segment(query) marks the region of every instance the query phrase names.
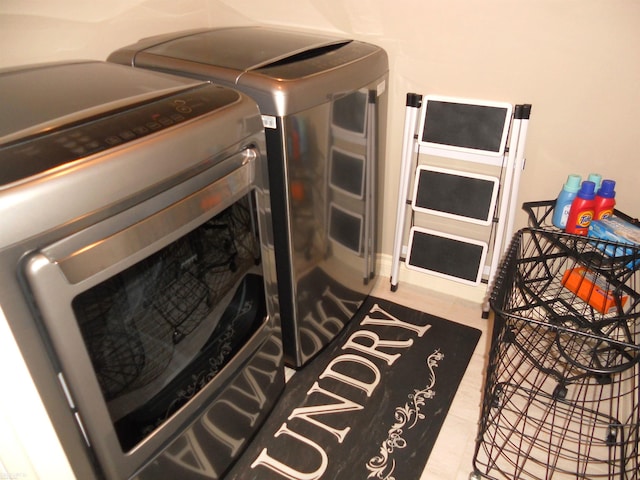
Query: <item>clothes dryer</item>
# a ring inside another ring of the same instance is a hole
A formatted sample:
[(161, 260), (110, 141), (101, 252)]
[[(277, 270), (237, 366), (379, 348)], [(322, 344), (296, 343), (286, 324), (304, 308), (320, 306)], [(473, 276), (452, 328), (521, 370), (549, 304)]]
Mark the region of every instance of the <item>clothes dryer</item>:
[[(43, 405), (51, 425), (16, 421), (5, 433), (18, 439), (40, 436), (63, 449), (50, 462), (60, 464), (64, 453), (75, 478), (97, 480), (218, 479), (238, 458), (269, 413), (284, 388), (284, 372), (276, 306), (274, 254), (266, 239), (272, 237), (262, 121), (255, 101), (235, 90), (194, 79), (129, 68), (105, 62), (80, 61), (0, 69), (0, 100), (7, 115), (0, 118), (0, 322), (6, 344), (15, 338), (13, 365), (25, 364), (30, 375), (8, 377), (0, 371), (3, 384), (35, 393), (23, 405)], [(25, 449), (26, 458), (41, 458), (43, 449)]]

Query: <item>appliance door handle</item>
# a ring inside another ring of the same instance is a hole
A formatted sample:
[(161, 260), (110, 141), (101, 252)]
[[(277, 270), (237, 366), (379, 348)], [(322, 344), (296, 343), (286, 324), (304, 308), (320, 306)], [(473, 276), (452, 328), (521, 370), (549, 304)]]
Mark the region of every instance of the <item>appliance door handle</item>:
[(56, 263), (70, 284), (80, 283), (101, 272), (106, 273), (124, 261), (133, 264), (183, 236), (211, 217), (230, 206), (247, 193), (254, 185), (256, 151), (249, 149), (237, 154), (244, 157), (240, 166), (231, 172), (190, 195), (126, 228), (84, 247), (62, 258), (57, 258), (49, 252), (43, 252), (51, 262)]

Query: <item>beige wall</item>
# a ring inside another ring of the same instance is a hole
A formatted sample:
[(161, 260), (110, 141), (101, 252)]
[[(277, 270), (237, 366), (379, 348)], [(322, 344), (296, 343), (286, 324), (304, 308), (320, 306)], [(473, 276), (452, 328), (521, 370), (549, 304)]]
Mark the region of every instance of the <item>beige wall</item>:
[[(640, 0), (333, 0), (271, 0), (266, 2), (253, 0), (1, 0), (0, 5), (0, 66), (78, 58), (105, 59), (110, 52), (143, 36), (194, 27), (255, 23), (269, 23), (333, 31), (381, 45), (390, 56), (390, 110), (387, 149), (383, 253), (391, 252), (406, 92), (436, 94), (534, 104), (527, 144), (527, 163), (522, 179), (519, 202), (554, 198), (568, 173), (598, 172), (617, 181), (618, 208), (637, 217), (640, 204), (640, 175), (638, 165), (640, 94)], [(524, 214), (518, 213), (516, 228), (524, 225)]]

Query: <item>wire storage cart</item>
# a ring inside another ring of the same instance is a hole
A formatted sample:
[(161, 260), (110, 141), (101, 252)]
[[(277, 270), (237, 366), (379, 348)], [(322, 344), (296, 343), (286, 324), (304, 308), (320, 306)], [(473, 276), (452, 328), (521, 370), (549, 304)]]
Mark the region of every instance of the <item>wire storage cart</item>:
[(500, 269), (491, 297), (491, 306), (495, 313), (492, 342), (473, 466), (472, 478), (507, 479), (640, 479), (640, 295), (638, 291), (640, 252), (637, 247), (566, 234), (546, 228), (527, 228), (516, 233)]

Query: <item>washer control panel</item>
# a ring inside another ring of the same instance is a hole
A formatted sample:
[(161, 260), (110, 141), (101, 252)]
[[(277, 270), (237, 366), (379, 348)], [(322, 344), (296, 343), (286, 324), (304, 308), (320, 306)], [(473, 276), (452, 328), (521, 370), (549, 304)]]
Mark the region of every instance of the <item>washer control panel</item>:
[(56, 129), (0, 146), (0, 187), (32, 176), (90, 155), (126, 144), (214, 111), (240, 99), (238, 91), (205, 84), (178, 93), (148, 101), (142, 104), (132, 105), (92, 118), (88, 118), (70, 125), (64, 125)]

